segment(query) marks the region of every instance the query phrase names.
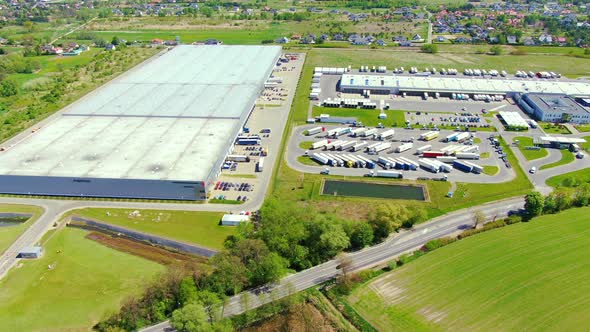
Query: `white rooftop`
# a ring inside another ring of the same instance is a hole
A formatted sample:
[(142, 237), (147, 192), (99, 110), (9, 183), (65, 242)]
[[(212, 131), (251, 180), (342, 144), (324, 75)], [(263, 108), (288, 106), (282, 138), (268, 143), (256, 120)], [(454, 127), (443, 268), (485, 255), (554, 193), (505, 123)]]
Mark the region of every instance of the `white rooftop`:
[(396, 88), (402, 91), (412, 91), (474, 93), (502, 94), (513, 92), (561, 93), (571, 95), (579, 95), (590, 96), (590, 82), (586, 81), (532, 79), (492, 78), (483, 78), (439, 76), (378, 75), (356, 74), (343, 74), (341, 82), (341, 87), (346, 88), (355, 88), (359, 89), (371, 87), (374, 88)]
[(523, 127), (528, 128), (529, 126), (527, 122), (518, 112), (510, 111), (500, 111), (499, 114), (506, 123), (508, 126), (519, 127)]
[(153, 58), (67, 107), (59, 117), (0, 154), (0, 175), (18, 175), (171, 180), (205, 180), (227, 151), (270, 74), (281, 51), (278, 46), (204, 46), (182, 45)]

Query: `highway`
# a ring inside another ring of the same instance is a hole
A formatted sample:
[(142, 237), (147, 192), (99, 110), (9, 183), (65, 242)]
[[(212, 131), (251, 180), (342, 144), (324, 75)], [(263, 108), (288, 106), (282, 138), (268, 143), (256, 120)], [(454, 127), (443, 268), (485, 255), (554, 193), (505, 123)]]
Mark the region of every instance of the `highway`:
[[(357, 252), (347, 254), (351, 262), (350, 271), (356, 271), (369, 268), (389, 261), (404, 253), (410, 252), (419, 248), (430, 240), (455, 234), (465, 229), (472, 228), (474, 221), (474, 211), (481, 211), (490, 220), (497, 218), (505, 217), (509, 211), (517, 210), (523, 208), (525, 200), (521, 197), (498, 201), (456, 211), (433, 219), (428, 222), (419, 225), (412, 230), (402, 232), (391, 237), (386, 241), (382, 243)], [(224, 308), (224, 316), (231, 316), (239, 314), (267, 303), (320, 284), (339, 275), (341, 271), (337, 268), (339, 260), (331, 260), (315, 267), (287, 276), (276, 285), (269, 288), (263, 294), (259, 295), (252, 291), (239, 294), (230, 298)], [(164, 322), (141, 330), (145, 332), (167, 331), (171, 326)]]

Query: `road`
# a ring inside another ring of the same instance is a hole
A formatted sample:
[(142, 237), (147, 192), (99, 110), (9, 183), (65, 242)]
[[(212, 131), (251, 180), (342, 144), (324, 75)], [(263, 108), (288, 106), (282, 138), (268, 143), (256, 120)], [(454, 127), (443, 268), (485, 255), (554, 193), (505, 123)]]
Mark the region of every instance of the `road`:
[[(410, 252), (419, 248), (430, 240), (455, 234), (473, 226), (473, 216), (475, 211), (481, 211), (489, 220), (506, 216), (509, 211), (520, 209), (525, 205), (522, 196), (510, 199), (489, 203), (466, 209), (459, 210), (433, 219), (414, 228), (414, 230), (400, 233), (379, 244), (354, 253), (347, 254), (351, 262), (350, 271), (356, 271), (369, 268), (387, 262), (404, 253)], [(275, 300), (320, 284), (339, 275), (341, 271), (337, 268), (339, 260), (331, 260), (315, 267), (290, 275), (281, 280), (279, 284), (271, 288), (262, 296), (257, 295), (253, 292), (245, 292), (230, 298), (224, 308), (224, 316), (233, 316)], [(171, 326), (165, 322), (141, 330), (145, 332), (167, 331)]]

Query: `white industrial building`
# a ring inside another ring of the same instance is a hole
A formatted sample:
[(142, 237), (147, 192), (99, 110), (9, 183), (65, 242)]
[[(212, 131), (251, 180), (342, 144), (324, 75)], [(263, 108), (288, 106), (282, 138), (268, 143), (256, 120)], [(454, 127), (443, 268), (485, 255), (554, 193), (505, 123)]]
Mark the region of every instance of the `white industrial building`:
[(93, 197), (113, 197), (186, 200), (205, 199), (207, 190), (216, 178), (225, 157), (231, 149), (235, 138), (250, 114), (281, 53), (279, 46), (230, 46), (182, 45), (157, 55), (75, 102), (50, 122), (0, 153), (0, 193)]
[(350, 93), (362, 93), (367, 90), (374, 94), (398, 94), (402, 92), (414, 93), (433, 92), (431, 93), (449, 94), (456, 93), (473, 94), (512, 95), (516, 93), (525, 93), (530, 92), (545, 93), (549, 92), (577, 96), (590, 96), (590, 83), (582, 81), (531, 80), (523, 79), (493, 78), (479, 78), (456, 76), (422, 76), (354, 74), (344, 73), (341, 78), (339, 88), (341, 92)]
[(527, 93), (517, 98), (519, 104), (525, 111), (541, 121), (550, 122), (567, 122), (581, 124), (590, 123), (590, 111), (579, 104), (572, 98), (563, 94), (545, 94)]

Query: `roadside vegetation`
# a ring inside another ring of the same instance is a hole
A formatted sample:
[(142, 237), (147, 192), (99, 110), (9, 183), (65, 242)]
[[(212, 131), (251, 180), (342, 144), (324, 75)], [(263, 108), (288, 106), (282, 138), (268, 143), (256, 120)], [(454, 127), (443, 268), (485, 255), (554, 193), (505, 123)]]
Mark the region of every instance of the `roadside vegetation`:
[[(379, 330), (495, 329), (508, 330), (554, 326), (571, 330), (579, 330), (580, 324), (589, 313), (583, 297), (589, 290), (585, 281), (590, 275), (590, 270), (584, 267), (583, 258), (589, 254), (588, 236), (579, 236), (587, 231), (589, 208), (580, 208), (552, 215), (535, 218), (528, 223), (523, 223), (479, 234), (441, 248), (355, 289), (347, 299), (357, 312)], [(569, 309), (556, 312), (555, 308), (565, 306)], [(549, 268), (552, 278), (543, 278)], [(458, 278), (455, 271), (463, 271)], [(548, 291), (559, 287), (559, 292)], [(486, 270), (485, 274), (479, 273), (482, 269)], [(527, 265), (525, 269), (517, 267)]]
[(538, 149), (527, 149), (527, 147), (535, 147), (532, 137), (523, 136), (513, 137), (513, 141), (515, 145), (518, 140), (518, 148), (526, 159), (530, 161), (531, 160), (539, 159), (548, 156), (548, 152), (545, 148), (541, 147)]
[(0, 213), (19, 213), (30, 214), (33, 216), (21, 222), (6, 226), (0, 226), (0, 254), (4, 252), (42, 213), (42, 209), (36, 206), (16, 205), (2, 204), (4, 205), (0, 205)]

